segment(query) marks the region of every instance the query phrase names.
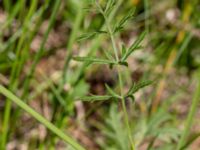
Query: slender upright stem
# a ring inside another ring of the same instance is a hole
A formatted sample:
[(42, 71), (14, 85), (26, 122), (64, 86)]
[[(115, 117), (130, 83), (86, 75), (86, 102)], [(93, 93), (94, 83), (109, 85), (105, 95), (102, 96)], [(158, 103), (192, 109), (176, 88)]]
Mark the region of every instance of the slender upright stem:
[[(110, 36), (112, 44), (112, 45), (115, 55), (117, 63), (119, 60), (118, 52), (116, 43), (115, 42), (114, 36), (109, 23), (108, 20), (109, 19), (105, 19), (106, 24), (109, 31)], [(105, 16), (104, 18), (106, 18)]]
[[(120, 91), (122, 99), (121, 98), (123, 112), (124, 114), (125, 119), (125, 123), (127, 128), (129, 140), (131, 145), (131, 149), (134, 150), (135, 150), (135, 146), (134, 146), (132, 137), (131, 132), (131, 130), (129, 122), (128, 115), (125, 103), (125, 101), (123, 93), (123, 84), (122, 77), (120, 69), (120, 66), (117, 66), (118, 77), (119, 81)], [(103, 11), (102, 12), (102, 13), (104, 17), (108, 31), (111, 39), (113, 50), (115, 54), (116, 60), (118, 63), (119, 59), (117, 45), (114, 38), (114, 33), (113, 33), (109, 22)]]
[(118, 50), (117, 52), (117, 47), (114, 37), (113, 32), (111, 28), (109, 20), (106, 15), (105, 15), (103, 10), (100, 8), (102, 14), (105, 20), (105, 23), (107, 27), (108, 31), (109, 34), (111, 39), (112, 45), (114, 52), (117, 63), (119, 61)]
[(125, 123), (128, 131), (128, 135), (131, 146), (131, 149), (134, 150), (135, 150), (135, 148), (132, 137), (131, 133), (131, 129), (129, 123), (128, 115), (126, 107), (125, 100), (123, 94), (123, 83), (121, 73), (119, 66), (118, 67), (117, 69), (118, 71), (119, 82), (121, 94), (122, 100), (121, 98), (123, 112), (124, 114)]

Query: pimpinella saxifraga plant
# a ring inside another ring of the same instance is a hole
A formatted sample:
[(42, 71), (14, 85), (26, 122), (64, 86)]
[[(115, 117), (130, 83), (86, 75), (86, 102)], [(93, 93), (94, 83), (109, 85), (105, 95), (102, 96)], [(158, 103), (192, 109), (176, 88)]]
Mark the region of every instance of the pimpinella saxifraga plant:
[(141, 43), (143, 40), (146, 34), (146, 32), (144, 32), (137, 38), (133, 44), (128, 47), (128, 48), (124, 45), (121, 46), (121, 49), (119, 49), (115, 37), (115, 35), (121, 31), (124, 27), (127, 21), (131, 19), (133, 17), (134, 9), (132, 10), (125, 16), (119, 21), (115, 23), (114, 24), (112, 19), (111, 21), (108, 16), (109, 16), (115, 6), (116, 2), (115, 0), (110, 0), (103, 6), (95, 0), (93, 3), (95, 6), (95, 10), (102, 15), (105, 21), (106, 27), (106, 29), (102, 31), (96, 31), (91, 33), (85, 34), (78, 39), (81, 40), (86, 39), (100, 34), (104, 34), (108, 36), (109, 36), (112, 46), (112, 51), (104, 50), (105, 58), (93, 57), (90, 56), (82, 57), (77, 56), (73, 57), (74, 60), (88, 63), (88, 65), (93, 64), (99, 64), (110, 65), (108, 66), (112, 69), (116, 69), (117, 70), (118, 78), (118, 84), (120, 91), (116, 91), (114, 90), (106, 84), (105, 83), (105, 87), (107, 90), (108, 94), (106, 95), (92, 95), (80, 98), (81, 100), (86, 101), (98, 101), (115, 99), (116, 100), (120, 100), (122, 104), (123, 114), (124, 112), (124, 118), (128, 134), (131, 149), (134, 150), (135, 148), (134, 141), (133, 141), (131, 129), (129, 124), (128, 115), (125, 103), (125, 100), (128, 98), (134, 100), (134, 93), (138, 91), (140, 89), (152, 83), (150, 82), (152, 81), (146, 81), (135, 84), (133, 83), (129, 90), (125, 93), (123, 89), (124, 89), (124, 81), (122, 77), (122, 74), (124, 67), (128, 67), (128, 63), (127, 60), (132, 53), (136, 50), (141, 49)]

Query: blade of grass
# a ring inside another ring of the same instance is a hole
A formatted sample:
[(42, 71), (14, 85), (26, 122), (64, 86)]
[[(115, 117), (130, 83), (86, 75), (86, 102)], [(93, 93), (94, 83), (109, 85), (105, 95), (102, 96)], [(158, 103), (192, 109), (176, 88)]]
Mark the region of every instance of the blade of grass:
[(181, 149), (185, 149), (192, 144), (197, 140), (198, 140), (199, 136), (200, 138), (200, 133), (195, 133), (197, 134), (193, 134), (188, 137), (188, 139), (181, 148)]
[(178, 50), (177, 55), (174, 61), (174, 64), (178, 64), (177, 63), (181, 56), (184, 52), (186, 49), (187, 51), (187, 47), (192, 39), (193, 35), (192, 34), (188, 34), (190, 35), (186, 36), (183, 42), (180, 47), (179, 52)]
[(145, 16), (145, 30), (147, 33), (148, 35), (149, 33), (149, 23), (150, 17), (149, 19), (150, 15), (150, 11), (149, 8), (150, 10), (149, 5), (149, 0), (144, 0)]
[(69, 66), (69, 63), (72, 58), (72, 54), (73, 50), (72, 47), (77, 37), (77, 32), (78, 34), (79, 30), (82, 20), (84, 16), (84, 11), (83, 9), (86, 4), (86, 1), (80, 1), (79, 4), (78, 12), (77, 13), (74, 24), (73, 23), (73, 28), (71, 33), (70, 36), (67, 46), (67, 56), (65, 57), (65, 61), (63, 71), (62, 80), (59, 86), (59, 91), (61, 91), (64, 85), (67, 80), (67, 70)]
[[(40, 27), (42, 20), (41, 22), (42, 17), (41, 17), (43, 14), (48, 5), (48, 1), (46, 1), (46, 2), (37, 12), (33, 11), (35, 12), (28, 11), (32, 13), (29, 14), (35, 13), (34, 14), (32, 17), (31, 21), (27, 22), (26, 24), (28, 31), (26, 32), (30, 32), (34, 29), (33, 33), (32, 33), (31, 32), (30, 37), (34, 36), (33, 34), (34, 32), (38, 31), (39, 25)], [(19, 38), (23, 32), (23, 30), (24, 26), (21, 27), (23, 28), (18, 29), (8, 40), (6, 43), (2, 43), (0, 46), (0, 52), (3, 52), (7, 50), (11, 50), (9, 49), (8, 49), (10, 45), (14, 43)], [(36, 20), (37, 22), (34, 28), (33, 25)], [(27, 42), (26, 40), (26, 44), (29, 45), (31, 44), (27, 43)], [(31, 39), (30, 41), (32, 42)], [(2, 30), (1, 28), (0, 30)]]
[[(27, 26), (26, 25), (28, 24), (29, 20), (33, 14), (35, 9), (36, 9), (37, 4), (37, 0), (33, 0), (31, 4), (31, 6), (27, 16), (25, 17), (25, 21), (23, 26), (22, 29), (22, 34), (17, 45), (16, 52), (16, 58), (12, 66), (11, 74), (10, 79), (9, 88), (11, 91), (15, 91), (18, 85), (18, 78), (20, 71), (22, 67), (20, 66), (19, 65), (19, 61), (21, 57), (20, 58), (21, 51), (20, 51), (23, 44), (26, 39), (27, 30)], [(10, 118), (11, 108), (11, 104), (10, 100), (7, 99), (6, 102), (4, 115), (3, 126), (3, 131), (2, 136), (1, 147), (4, 149), (6, 147), (6, 143), (8, 135), (9, 124)], [(18, 74), (16, 73), (19, 72)]]
[[(161, 97), (163, 93), (165, 88), (166, 88), (166, 82), (167, 76), (172, 70), (174, 66), (174, 62), (177, 56), (177, 51), (178, 51), (177, 47), (182, 43), (185, 37), (187, 32), (184, 30), (180, 30), (182, 31), (179, 31), (176, 37), (176, 41), (174, 45), (173, 44), (172, 49), (171, 51), (163, 69), (162, 77), (158, 84), (156, 88), (156, 92), (155, 97), (152, 103), (151, 114), (152, 112), (152, 114), (156, 112), (161, 100)], [(183, 23), (187, 23), (186, 24), (190, 21), (193, 9), (188, 9), (193, 7), (193, 4), (191, 2), (185, 1), (184, 2), (183, 12), (182, 19)]]
[(48, 38), (48, 36), (55, 22), (55, 19), (61, 4), (61, 0), (57, 0), (54, 5), (52, 15), (51, 15), (49, 23), (43, 39), (39, 49), (37, 53), (34, 58), (33, 63), (25, 80), (25, 82), (23, 86), (23, 91), (22, 98), (25, 98), (27, 96), (28, 92), (28, 90), (32, 76), (34, 73), (36, 66), (38, 63), (42, 55), (44, 50), (45, 44)]
[(67, 143), (69, 144), (77, 150), (86, 150), (80, 145), (73, 139), (67, 135), (62, 131), (55, 126), (41, 115), (38, 113), (33, 109), (25, 103), (20, 99), (17, 97), (7, 89), (1, 85), (0, 86), (0, 93), (7, 97), (9, 99), (13, 102), (17, 104), (17, 105), (28, 113), (37, 120), (41, 123), (51, 131)]
[(9, 14), (10, 10), (10, 7), (11, 5), (9, 0), (3, 0), (3, 4), (5, 8), (5, 9)]
[(190, 109), (189, 113), (187, 117), (187, 119), (185, 123), (185, 128), (182, 135), (181, 134), (181, 138), (179, 142), (178, 141), (178, 145), (176, 149), (177, 150), (181, 150), (182, 148), (182, 146), (184, 146), (186, 138), (188, 137), (190, 130), (192, 126), (193, 121), (195, 113), (196, 113), (198, 105), (200, 98), (200, 77), (199, 79), (200, 75), (200, 69), (197, 74), (198, 82), (198, 84), (195, 92), (194, 95)]
[[(40, 8), (36, 13), (35, 11), (31, 21), (34, 22), (35, 22), (34, 27), (30, 28), (29, 26), (27, 32), (27, 37), (25, 38), (25, 42), (23, 44), (23, 48), (21, 50), (21, 59), (19, 59), (19, 64), (17, 68), (16, 75), (17, 76), (19, 76), (22, 69), (25, 63), (30, 57), (29, 51), (30, 49), (31, 44), (34, 38), (37, 34), (37, 32), (39, 29), (43, 21), (43, 17), (42, 17), (47, 9), (49, 5), (49, 0), (46, 0), (44, 4)], [(16, 130), (16, 123), (19, 116), (20, 116), (20, 112), (21, 112), (19, 108), (18, 107), (15, 111), (15, 112), (12, 117), (12, 128), (11, 132)], [(30, 97), (26, 97), (26, 100), (32, 99)], [(17, 79), (15, 84), (19, 84)]]
[(47, 83), (51, 89), (52, 93), (54, 93), (54, 94), (59, 102), (61, 106), (62, 105), (65, 109), (66, 103), (64, 99), (60, 93), (59, 93), (57, 89), (54, 85), (53, 81), (50, 79), (41, 71), (40, 73), (41, 75)]
[[(8, 26), (9, 29), (9, 27), (18, 13), (19, 13), (20, 9), (20, 0), (14, 7), (12, 11), (9, 15), (5, 22), (0, 26), (0, 31), (4, 31)], [(0, 32), (0, 37), (2, 37), (3, 33), (4, 32)]]

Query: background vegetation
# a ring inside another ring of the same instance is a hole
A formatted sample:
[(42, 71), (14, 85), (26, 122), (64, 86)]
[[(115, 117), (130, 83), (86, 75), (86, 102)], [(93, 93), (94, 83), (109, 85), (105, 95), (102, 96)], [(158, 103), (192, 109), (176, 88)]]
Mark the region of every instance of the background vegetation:
[(200, 4), (199, 0), (112, 0), (107, 1), (103, 0), (96, 2), (92, 0), (29, 0), (31, 1), (21, 0), (16, 1), (2, 0), (0, 4), (0, 137), (0, 150), (52, 149), (103, 150), (185, 150), (200, 150), (199, 104), (200, 96), (200, 50), (199, 46), (200, 32)]

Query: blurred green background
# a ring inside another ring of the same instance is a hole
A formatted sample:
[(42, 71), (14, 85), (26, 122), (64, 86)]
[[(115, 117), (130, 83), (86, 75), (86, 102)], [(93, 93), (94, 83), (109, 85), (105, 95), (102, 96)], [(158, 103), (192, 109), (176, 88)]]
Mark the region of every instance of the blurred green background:
[[(85, 40), (79, 41), (78, 38), (83, 34), (101, 30), (105, 25), (105, 21), (101, 14), (97, 13), (91, 0), (14, 0), (0, 0), (0, 84), (3, 85), (59, 128), (73, 137), (88, 150), (130, 150), (121, 104), (115, 101), (85, 102), (78, 98), (91, 94), (103, 95), (108, 92), (105, 87), (105, 83), (114, 89), (118, 90), (117, 74), (116, 69), (110, 69), (105, 65), (97, 65), (87, 66), (72, 60), (72, 56), (77, 55), (83, 56), (87, 55), (100, 57), (104, 55), (103, 50), (113, 49), (110, 39), (103, 34), (92, 36)], [(154, 80), (153, 84), (139, 91), (134, 95), (135, 101), (127, 99), (126, 103), (132, 138), (138, 150), (185, 150), (200, 150), (200, 131), (199, 118), (200, 112), (198, 100), (200, 100), (200, 76), (199, 72), (200, 60), (200, 0), (116, 0), (116, 4), (111, 21), (111, 25), (115, 25), (122, 17), (127, 15), (131, 9), (136, 8), (133, 18), (127, 22), (124, 29), (114, 37), (119, 48), (122, 43), (128, 46), (144, 31), (148, 32), (142, 43), (142, 49), (134, 52), (128, 60), (129, 67), (123, 71), (124, 91), (128, 90), (132, 82), (137, 83), (143, 80)], [(0, 95), (0, 148), (9, 150), (60, 149), (73, 149), (58, 138), (41, 124), (2, 95)], [(100, 0), (99, 2), (103, 7), (108, 1)]]

